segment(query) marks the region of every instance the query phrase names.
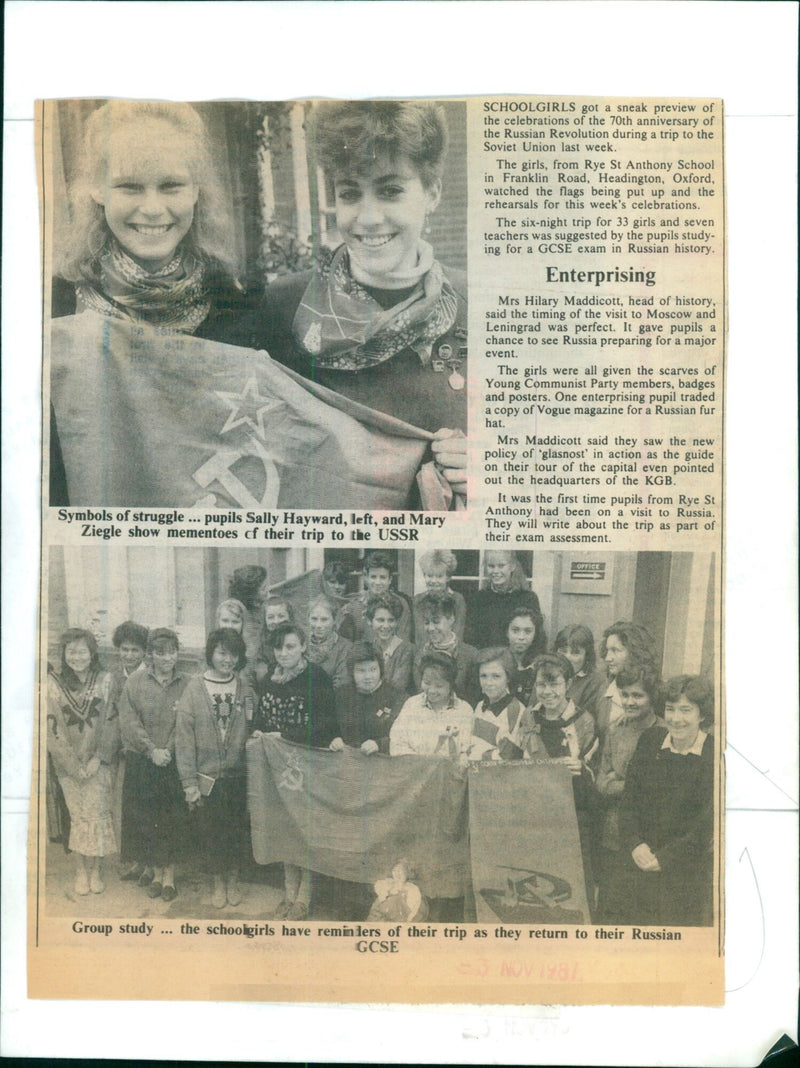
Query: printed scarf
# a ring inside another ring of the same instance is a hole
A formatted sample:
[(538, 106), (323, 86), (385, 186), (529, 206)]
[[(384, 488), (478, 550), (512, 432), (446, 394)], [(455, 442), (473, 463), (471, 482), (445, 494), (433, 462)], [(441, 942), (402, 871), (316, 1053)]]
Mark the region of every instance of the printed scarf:
[(148, 272), (129, 256), (116, 241), (100, 256), (98, 284), (87, 282), (77, 283), (76, 292), (79, 308), (87, 308), (108, 316), (121, 319), (144, 320), (154, 325), (169, 326), (182, 333), (193, 334), (206, 318), (211, 307), (204, 286), (206, 269), (204, 262), (188, 249), (179, 249), (168, 264), (153, 273)]
[(348, 252), (345, 245), (323, 253), (298, 307), (293, 323), (293, 333), (303, 349), (316, 358), (316, 365), (328, 369), (358, 371), (383, 363), (407, 347), (413, 348), (423, 364), (429, 364), (433, 342), (449, 330), (455, 321), (457, 306), (456, 294), (427, 243), (421, 242), (420, 265), (427, 267), (411, 294), (393, 307), (385, 310), (352, 275)]
[(271, 681), (280, 685), (286, 685), (305, 671), (308, 664), (306, 657), (301, 657), (298, 663), (292, 669), (285, 669), (278, 663), (271, 677)]
[(422, 655), (433, 653), (437, 653), (447, 655), (455, 660), (459, 645), (458, 635), (453, 631), (450, 637), (440, 642), (435, 642), (432, 640), (427, 641), (422, 650)]
[(311, 663), (318, 664), (322, 663), (333, 651), (339, 639), (338, 633), (334, 627), (326, 639), (318, 639), (313, 636), (309, 637), (306, 653), (308, 659)]

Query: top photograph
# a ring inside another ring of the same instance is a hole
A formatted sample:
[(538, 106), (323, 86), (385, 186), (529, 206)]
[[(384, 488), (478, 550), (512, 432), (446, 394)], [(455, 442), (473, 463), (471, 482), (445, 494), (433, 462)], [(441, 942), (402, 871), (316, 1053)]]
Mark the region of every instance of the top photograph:
[(465, 509), (468, 405), (466, 104), (455, 100), (189, 103), (113, 100), (40, 101), (37, 112), (44, 257), (45, 450), (50, 454), (44, 501), (52, 506), (150, 506), (213, 509), (307, 508), (447, 511)]

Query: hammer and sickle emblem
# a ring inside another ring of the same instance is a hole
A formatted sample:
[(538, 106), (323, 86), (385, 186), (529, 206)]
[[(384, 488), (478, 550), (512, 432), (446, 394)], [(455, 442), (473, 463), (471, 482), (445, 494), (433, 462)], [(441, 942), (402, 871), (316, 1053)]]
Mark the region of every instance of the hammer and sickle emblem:
[[(251, 435), (250, 439), (255, 453), (262, 462), (265, 475), (265, 486), (261, 500), (257, 499), (248, 488), (232, 471), (232, 466), (246, 454), (234, 449), (221, 449), (196, 470), (193, 477), (203, 488), (210, 487), (214, 481), (219, 483), (234, 503), (243, 508), (253, 509), (276, 508), (280, 489), (280, 477), (275, 463), (257, 439)], [(194, 503), (196, 507), (216, 507), (218, 502), (212, 493)]]
[(302, 770), (297, 764), (295, 759), (290, 759), (278, 782), (279, 789), (286, 789), (295, 792), (301, 790), (304, 784), (304, 775)]

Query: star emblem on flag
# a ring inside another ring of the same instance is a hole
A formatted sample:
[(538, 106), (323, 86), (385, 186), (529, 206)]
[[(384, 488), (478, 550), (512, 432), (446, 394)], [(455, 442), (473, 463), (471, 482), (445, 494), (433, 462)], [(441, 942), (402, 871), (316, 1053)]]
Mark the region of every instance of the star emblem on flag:
[(247, 382), (241, 394), (215, 391), (217, 396), (230, 408), (225, 424), (220, 433), (224, 435), (240, 426), (246, 425), (252, 429), (261, 440), (266, 440), (264, 421), (265, 414), (281, 407), (283, 402), (270, 397), (261, 397), (258, 391), (258, 384), (255, 377), (251, 377)]

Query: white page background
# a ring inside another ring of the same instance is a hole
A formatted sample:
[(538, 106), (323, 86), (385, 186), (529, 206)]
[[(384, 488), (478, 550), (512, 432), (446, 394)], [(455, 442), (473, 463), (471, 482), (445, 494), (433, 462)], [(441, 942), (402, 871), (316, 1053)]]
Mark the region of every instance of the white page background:
[[(797, 5), (793, 3), (607, 2), (243, 3), (86, 3), (10, 0), (5, 9), (5, 190), (3, 252), (3, 539), (2, 1022), (0, 1052), (5, 1056), (321, 1061), (743, 1065), (757, 1063), (784, 1031), (796, 1039), (797, 834), (795, 253)], [(40, 307), (38, 216), (33, 143), (33, 103), (36, 98), (114, 95), (181, 99), (486, 95), (492, 93), (643, 96), (722, 97), (725, 103), (728, 206), (729, 325), (727, 416), (727, 644), (728, 754), (726, 1006), (719, 1009), (568, 1007), (346, 1007), (222, 1004), (27, 1001), (25, 994), (25, 857), (31, 754), (34, 641), (38, 590)]]

